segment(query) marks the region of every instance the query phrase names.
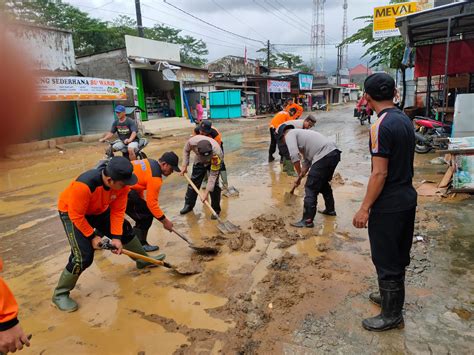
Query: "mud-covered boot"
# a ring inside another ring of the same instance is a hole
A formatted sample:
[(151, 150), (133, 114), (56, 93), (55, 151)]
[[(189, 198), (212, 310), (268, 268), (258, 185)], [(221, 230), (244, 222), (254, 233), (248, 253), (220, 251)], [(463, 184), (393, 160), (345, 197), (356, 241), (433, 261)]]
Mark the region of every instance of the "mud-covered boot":
[(332, 210), (323, 209), (325, 210), (318, 210), (318, 213), (329, 216), (337, 216), (336, 211), (334, 210), (330, 211)]
[(148, 231), (145, 231), (138, 228), (133, 228), (134, 233), (135, 235), (139, 240), (142, 245), (144, 250), (147, 252), (151, 252), (159, 250), (159, 246), (155, 245), (150, 245), (147, 241), (147, 237)]
[(293, 163), (288, 159), (284, 159), (283, 162), (283, 171), (289, 176), (296, 177), (297, 175), (297, 173), (295, 172)]
[(379, 285), (381, 300), (381, 313), (377, 316), (365, 319), (361, 322), (364, 328), (370, 331), (384, 331), (396, 328), (403, 329), (404, 321), (402, 311), (404, 303), (405, 293), (403, 280), (399, 281), (385, 281), (379, 280)]
[(379, 306), (381, 305), (381, 297), (379, 292), (373, 292), (369, 294), (369, 300), (373, 303)]
[[(150, 257), (156, 260), (164, 260), (166, 256), (165, 254), (160, 254), (157, 256), (149, 256), (146, 252), (138, 239), (139, 238), (134, 237), (131, 241), (123, 246), (125, 250), (126, 249), (135, 253), (146, 256)], [(150, 266), (154, 265), (150, 263), (149, 262), (138, 259), (136, 260), (132, 258), (132, 259), (136, 261), (136, 266), (138, 269), (142, 269), (149, 266)]]
[(181, 209), (179, 213), (182, 215), (184, 215), (192, 211), (193, 209), (193, 207), (191, 205), (187, 204), (185, 204), (183, 208), (184, 209)]
[(314, 218), (316, 214), (316, 207), (315, 205), (311, 207), (307, 205), (308, 206), (304, 206), (303, 211), (303, 216), (301, 220), (297, 222), (291, 223), (290, 224), (291, 226), (299, 228), (305, 228), (303, 227), (309, 228), (313, 228), (314, 226)]
[(62, 311), (67, 312), (75, 312), (78, 308), (78, 304), (69, 296), (71, 291), (75, 286), (80, 275), (71, 274), (67, 269), (64, 269), (60, 277), (57, 285), (54, 291), (52, 299), (52, 304), (57, 308)]
[(222, 179), (223, 189), (227, 191), (228, 191), (228, 180), (227, 171), (221, 171), (220, 174)]

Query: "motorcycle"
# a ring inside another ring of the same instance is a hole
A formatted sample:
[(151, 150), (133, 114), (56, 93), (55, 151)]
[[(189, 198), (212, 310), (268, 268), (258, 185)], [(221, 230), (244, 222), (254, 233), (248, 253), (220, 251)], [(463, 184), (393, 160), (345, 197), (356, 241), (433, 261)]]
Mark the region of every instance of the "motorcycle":
[(448, 125), (433, 119), (421, 116), (415, 116), (414, 123), (416, 144), (415, 145), (415, 152), (421, 154), (427, 153), (434, 149), (447, 149), (449, 145), (441, 138), (446, 138), (450, 136), (451, 130), (451, 126)]
[(367, 120), (369, 124), (371, 124), (371, 120), (372, 110), (369, 110), (369, 113), (367, 113), (367, 110), (365, 106), (361, 106), (359, 111), (356, 107), (354, 110), (354, 116), (358, 118), (360, 122), (361, 125), (364, 125), (364, 122)]
[[(139, 147), (137, 152), (136, 153), (137, 160), (147, 159), (147, 155), (142, 151), (144, 147), (146, 147), (148, 143), (148, 140), (144, 138), (139, 138)], [(115, 151), (116, 152), (113, 147), (116, 143), (120, 142), (120, 140), (110, 141), (107, 140), (103, 142), (110, 144), (109, 145), (105, 151), (105, 155), (104, 159), (110, 159), (114, 156)], [(129, 159), (129, 156), (128, 151), (126, 148), (121, 151), (123, 156)]]
[(314, 111), (316, 110), (327, 111), (327, 104), (323, 103), (316, 102), (316, 103), (312, 105), (312, 110)]

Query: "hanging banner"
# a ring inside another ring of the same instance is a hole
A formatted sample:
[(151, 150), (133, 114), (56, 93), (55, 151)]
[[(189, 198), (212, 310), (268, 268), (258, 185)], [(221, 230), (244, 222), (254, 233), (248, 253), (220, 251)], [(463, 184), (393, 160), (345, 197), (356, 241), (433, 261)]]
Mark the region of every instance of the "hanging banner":
[(313, 75), (311, 74), (298, 74), (299, 84), (299, 89), (302, 90), (312, 90), (313, 80)]
[(393, 4), (386, 6), (378, 7), (374, 8), (373, 23), (373, 38), (377, 39), (382, 38), (396, 36), (400, 36), (400, 30), (395, 26), (396, 18), (402, 16), (417, 12), (418, 8), (417, 6), (417, 2), (407, 2), (403, 3)]
[(287, 93), (291, 92), (291, 82), (287, 81), (282, 81), (268, 80), (267, 83), (267, 92), (272, 93)]
[(128, 99), (125, 91), (126, 85), (124, 81), (108, 79), (85, 77), (41, 77), (38, 81), (38, 89), (40, 97), (40, 101), (84, 101), (99, 100), (101, 101), (124, 100)]

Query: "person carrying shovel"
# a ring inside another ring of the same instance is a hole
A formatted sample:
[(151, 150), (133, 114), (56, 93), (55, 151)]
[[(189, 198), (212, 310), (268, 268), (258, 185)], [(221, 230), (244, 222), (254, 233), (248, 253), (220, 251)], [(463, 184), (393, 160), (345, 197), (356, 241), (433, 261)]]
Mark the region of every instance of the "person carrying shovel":
[[(296, 109), (292, 107), (289, 112), (283, 111), (278, 112), (272, 119), (269, 124), (270, 138), (271, 138), (269, 150), (269, 162), (273, 162), (275, 159), (273, 155), (276, 151), (277, 143), (277, 128), (283, 123), (295, 119)], [(283, 162), (283, 155), (279, 151), (281, 158), (281, 162)]]
[[(132, 186), (128, 196), (126, 214), (135, 221), (134, 233), (140, 241), (145, 251), (149, 252), (159, 250), (158, 246), (148, 244), (147, 239), (148, 231), (152, 224), (154, 218), (161, 222), (164, 228), (171, 232), (173, 229), (173, 224), (165, 215), (159, 205), (159, 195), (163, 181), (162, 176), (170, 176), (174, 171), (179, 172), (181, 171), (178, 166), (179, 158), (174, 152), (166, 152), (158, 160), (150, 159), (136, 160), (132, 162), (134, 174), (138, 177), (138, 182)], [(144, 193), (146, 190), (146, 198)]]
[[(224, 157), (222, 150), (219, 145), (214, 139), (201, 135), (197, 135), (190, 138), (187, 142), (184, 148), (183, 159), (183, 164), (180, 175), (186, 174), (190, 160), (190, 152), (193, 151), (195, 155), (191, 180), (194, 184), (199, 189), (207, 172), (209, 172), (208, 180), (205, 192), (201, 196), (202, 202), (207, 201), (208, 196), (211, 195), (211, 205), (218, 216), (221, 210), (220, 204), (221, 194), (221, 189), (219, 185), (219, 176)], [(197, 193), (192, 186), (188, 185), (188, 187), (185, 198), (185, 205), (180, 212), (181, 216), (192, 211), (195, 205), (197, 197)], [(211, 218), (214, 219), (218, 218), (213, 215)]]
[[(129, 160), (123, 157), (113, 157), (110, 161), (105, 162), (94, 169), (87, 171), (74, 180), (60, 195), (58, 205), (59, 214), (71, 248), (71, 253), (67, 264), (60, 277), (52, 298), (52, 304), (61, 311), (72, 312), (78, 310), (78, 305), (70, 296), (70, 291), (74, 289), (80, 275), (92, 264), (94, 256), (94, 250), (101, 249), (102, 238), (97, 234), (108, 236), (112, 240), (113, 254), (121, 254), (123, 248), (141, 255), (148, 256), (140, 242), (133, 233), (130, 223), (124, 219), (127, 202), (127, 196), (130, 190), (130, 186), (136, 184), (138, 180), (133, 173), (133, 167)], [(150, 265), (150, 263), (136, 259), (136, 266), (140, 269)], [(164, 259), (165, 255), (160, 255), (154, 258), (160, 260)]]
[[(289, 224), (295, 227), (301, 228), (305, 227), (310, 228), (314, 227), (314, 220), (317, 209), (317, 198), (319, 193), (323, 193), (326, 209), (319, 212), (331, 216), (336, 216), (333, 193), (330, 185), (335, 169), (339, 162), (341, 153), (334, 142), (318, 132), (310, 130), (295, 129), (290, 125), (284, 125), (279, 128), (278, 133), (278, 140), (287, 146), (291, 160), (298, 175), (298, 177), (294, 184), (294, 188), (300, 185), (302, 178), (308, 173), (308, 177), (305, 186), (305, 191), (303, 217), (300, 221)], [(300, 155), (302, 156), (304, 162), (300, 163)]]

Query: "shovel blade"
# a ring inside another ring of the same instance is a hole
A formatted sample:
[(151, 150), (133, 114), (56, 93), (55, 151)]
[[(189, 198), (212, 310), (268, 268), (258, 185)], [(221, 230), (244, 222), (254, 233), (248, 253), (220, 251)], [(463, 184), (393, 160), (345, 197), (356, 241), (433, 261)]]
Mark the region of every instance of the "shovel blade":
[(297, 201), (297, 197), (294, 193), (286, 192), (285, 191), (284, 198), (284, 202), (290, 205), (296, 202)]
[(239, 196), (239, 192), (235, 187), (231, 186), (230, 185), (223, 193), (223, 195), (226, 197), (232, 197)]
[(225, 234), (230, 233), (235, 233), (239, 231), (240, 229), (240, 227), (228, 221), (224, 221), (226, 222), (219, 223), (217, 226), (217, 227), (221, 232)]
[(219, 249), (214, 247), (190, 245), (190, 248), (199, 253), (206, 254), (217, 254), (219, 251)]

